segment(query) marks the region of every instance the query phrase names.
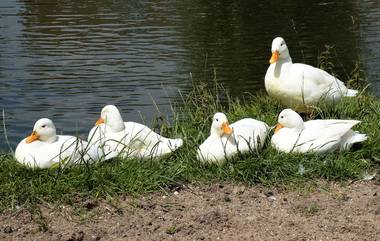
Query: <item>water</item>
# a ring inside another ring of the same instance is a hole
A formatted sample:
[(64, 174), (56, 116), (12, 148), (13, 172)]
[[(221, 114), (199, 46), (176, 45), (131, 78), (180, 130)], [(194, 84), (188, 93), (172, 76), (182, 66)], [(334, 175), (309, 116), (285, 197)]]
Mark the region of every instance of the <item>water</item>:
[[(284, 37), (290, 49), (291, 56), (295, 62), (305, 62), (316, 66), (318, 54), (325, 50), (325, 45), (335, 45), (335, 70), (343, 81), (358, 61), (362, 62), (367, 77), (371, 83), (371, 87), (376, 93), (380, 93), (379, 74), (380, 52), (380, 3), (376, 1), (260, 1), (248, 0), (244, 1), (158, 0), (154, 1), (94, 0), (26, 0), (22, 1), (0, 0), (0, 108), (5, 110), (8, 137), (13, 149), (19, 140), (31, 132), (35, 121), (42, 117), (49, 117), (55, 122), (59, 133), (78, 134), (84, 138), (98, 117), (102, 106), (111, 103), (118, 105), (126, 119), (141, 122), (141, 115), (148, 121), (158, 113), (153, 104), (153, 99), (164, 114), (170, 112), (169, 101), (178, 97), (178, 90), (185, 92), (192, 86), (188, 74), (192, 73), (195, 80), (211, 76), (214, 68), (220, 81), (237, 97), (243, 92), (254, 92), (263, 88), (263, 81), (270, 55), (271, 40), (276, 36)], [(0, 149), (7, 150), (2, 131), (0, 132)]]

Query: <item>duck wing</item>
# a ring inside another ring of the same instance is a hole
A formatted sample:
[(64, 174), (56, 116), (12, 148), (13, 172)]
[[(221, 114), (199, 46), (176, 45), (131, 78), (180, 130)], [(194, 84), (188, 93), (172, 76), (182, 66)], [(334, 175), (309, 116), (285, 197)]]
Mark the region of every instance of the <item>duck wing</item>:
[(233, 135), (238, 145), (239, 150), (242, 151), (254, 150), (259, 147), (261, 147), (264, 143), (268, 133), (269, 127), (266, 123), (250, 118), (245, 118), (234, 123), (230, 125), (233, 130)]
[(311, 121), (305, 122), (305, 129), (301, 132), (297, 142), (296, 143), (294, 149), (296, 151), (304, 152), (309, 151), (322, 152), (333, 151), (340, 147), (342, 140), (346, 133), (350, 132), (352, 127), (361, 122), (354, 120), (313, 120)]

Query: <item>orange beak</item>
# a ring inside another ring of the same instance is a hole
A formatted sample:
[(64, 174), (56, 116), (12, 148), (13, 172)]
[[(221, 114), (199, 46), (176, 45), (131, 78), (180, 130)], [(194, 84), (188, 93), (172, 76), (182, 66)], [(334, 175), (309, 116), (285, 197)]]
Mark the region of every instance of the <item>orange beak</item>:
[(281, 131), (279, 130), (285, 127), (279, 123), (276, 125), (275, 131), (274, 129), (274, 133), (277, 133), (279, 131)]
[(224, 134), (230, 135), (232, 132), (232, 128), (230, 127), (228, 122), (224, 122), (222, 125), (222, 129)]
[(33, 131), (31, 135), (26, 138), (26, 143), (28, 143), (28, 144), (39, 139), (39, 135), (37, 135), (36, 131)]
[(104, 120), (101, 118), (100, 118), (96, 121), (95, 125), (99, 125), (104, 123)]
[(280, 56), (279, 51), (277, 51), (277, 50), (273, 52), (270, 60), (269, 61), (270, 64), (276, 63), (278, 61), (279, 57)]

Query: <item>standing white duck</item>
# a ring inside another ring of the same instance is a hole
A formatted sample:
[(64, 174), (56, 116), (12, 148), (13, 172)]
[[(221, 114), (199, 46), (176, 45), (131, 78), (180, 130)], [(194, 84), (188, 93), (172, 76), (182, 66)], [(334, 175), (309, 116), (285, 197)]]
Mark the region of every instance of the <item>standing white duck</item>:
[(277, 126), (271, 140), (272, 146), (278, 150), (288, 153), (293, 152), (297, 152), (301, 153), (310, 152), (322, 153), (336, 151), (348, 150), (355, 143), (361, 142), (366, 140), (367, 136), (356, 131), (351, 130), (351, 128), (361, 122), (356, 120), (337, 120), (333, 119), (323, 120), (312, 120), (304, 122), (300, 115), (291, 109), (285, 109), (279, 114)]
[(183, 143), (182, 139), (169, 139), (161, 136), (146, 126), (135, 122), (124, 122), (119, 111), (115, 105), (106, 105), (101, 112), (101, 116), (97, 122), (95, 127), (93, 127), (89, 134), (88, 139), (89, 142), (101, 147), (107, 147), (111, 150), (116, 152), (123, 157), (129, 157), (143, 159), (157, 159), (169, 154), (181, 147)]
[(16, 148), (15, 155), (16, 160), (21, 163), (30, 167), (48, 168), (56, 164), (69, 164), (92, 163), (104, 159), (112, 158), (114, 156), (104, 154), (103, 151), (92, 145), (74, 136), (62, 135), (56, 135), (56, 129), (52, 121), (46, 118), (42, 118), (35, 123), (32, 134), (20, 142)]
[(268, 133), (269, 128), (266, 123), (250, 118), (246, 118), (229, 125), (226, 115), (222, 113), (216, 113), (213, 118), (213, 121), (211, 126), (210, 135), (198, 148), (197, 156), (198, 160), (205, 162), (210, 162), (220, 163), (224, 161), (228, 158), (240, 153), (251, 151), (256, 151), (262, 148)]
[(308, 106), (314, 105), (322, 101), (333, 104), (339, 102), (343, 96), (356, 96), (358, 92), (357, 90), (348, 89), (343, 82), (323, 70), (304, 64), (297, 63), (293, 64), (286, 44), (283, 38), (277, 36), (272, 43), (272, 56), (269, 62), (270, 64), (265, 76), (265, 88), (269, 95), (281, 101), (284, 105), (299, 110), (304, 110)]

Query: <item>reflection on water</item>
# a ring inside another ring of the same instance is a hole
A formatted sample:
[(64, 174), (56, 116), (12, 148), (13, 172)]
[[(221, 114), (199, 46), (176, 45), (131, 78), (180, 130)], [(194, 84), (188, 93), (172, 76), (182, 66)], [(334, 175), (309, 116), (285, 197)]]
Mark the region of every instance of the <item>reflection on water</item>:
[[(118, 105), (127, 119), (141, 121), (140, 114), (148, 120), (158, 114), (151, 101), (155, 100), (164, 114), (170, 112), (169, 100), (178, 96), (178, 88), (185, 91), (190, 85), (187, 73), (192, 72), (195, 79), (211, 75), (212, 69), (216, 68), (218, 78), (236, 97), (242, 92), (252, 92), (263, 88), (263, 80), (270, 55), (270, 46), (272, 38), (279, 35), (285, 37), (294, 61), (317, 65), (317, 55), (324, 50), (324, 45), (335, 45), (336, 54), (334, 61), (337, 72), (343, 81), (357, 61), (363, 61), (368, 78), (372, 81), (374, 89), (380, 91), (380, 87), (376, 85), (380, 71), (377, 65), (380, 61), (379, 56), (380, 5), (371, 1), (289, 1), (201, 1), (188, 1), (162, 0), (154, 1), (74, 0), (27, 0), (21, 1), (1, 0), (0, 7), (0, 107), (5, 109), (9, 138), (13, 146), (32, 129), (34, 122), (41, 117), (52, 118), (60, 130), (67, 134), (79, 134), (84, 138), (97, 118), (102, 105), (113, 103)], [(5, 148), (3, 134), (0, 132), (0, 150)]]

